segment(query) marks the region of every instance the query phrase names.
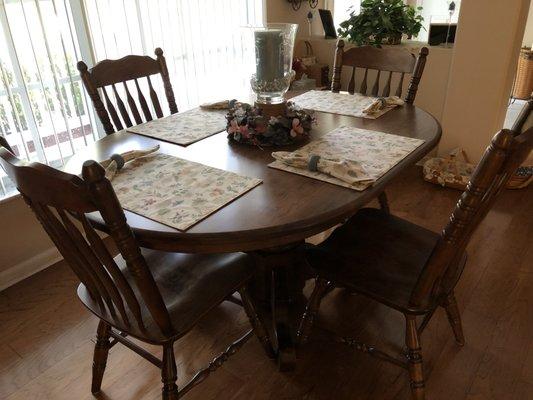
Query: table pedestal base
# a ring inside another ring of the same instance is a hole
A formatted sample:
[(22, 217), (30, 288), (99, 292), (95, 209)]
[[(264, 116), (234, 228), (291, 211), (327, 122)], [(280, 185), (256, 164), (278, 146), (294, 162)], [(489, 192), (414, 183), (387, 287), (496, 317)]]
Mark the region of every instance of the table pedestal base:
[(305, 306), (305, 299), (303, 292), (305, 281), (303, 271), (306, 267), (304, 253), (304, 242), (286, 246), (262, 250), (254, 253), (259, 271), (255, 279), (250, 286), (250, 292), (260, 311), (264, 322), (269, 328), (271, 342), (276, 355), (280, 371), (291, 371), (295, 369), (296, 357), (297, 329)]

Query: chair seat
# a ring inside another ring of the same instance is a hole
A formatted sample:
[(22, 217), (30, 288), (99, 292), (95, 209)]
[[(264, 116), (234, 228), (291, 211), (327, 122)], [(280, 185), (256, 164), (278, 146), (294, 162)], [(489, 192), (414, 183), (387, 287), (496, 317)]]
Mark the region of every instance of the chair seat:
[(316, 247), (307, 250), (307, 259), (311, 266), (322, 276), (336, 285), (364, 294), (398, 310), (425, 313), (429, 305), (425, 304), (419, 309), (413, 309), (408, 303), (421, 271), (428, 260), (440, 236), (436, 233), (377, 209), (366, 208), (361, 210), (345, 224), (334, 231), (328, 239)]
[[(209, 254), (204, 255), (192, 254), (170, 253), (144, 249), (142, 252), (156, 282), (171, 318), (173, 326), (173, 334), (169, 337), (162, 334), (151, 318), (147, 308), (141, 305), (141, 310), (146, 327), (145, 332), (135, 325), (127, 329), (134, 337), (153, 343), (159, 343), (171, 339), (176, 339), (187, 333), (200, 318), (243, 285), (253, 275), (253, 268), (250, 257), (243, 253)], [(127, 330), (116, 319), (102, 313), (99, 307), (91, 298), (84, 285), (80, 284), (78, 290), (78, 295), (83, 303), (95, 314), (116, 328)], [(127, 269), (124, 259), (119, 254), (115, 261), (132, 287), (138, 299), (140, 295), (135, 285), (131, 272)], [(134, 321), (133, 317), (129, 320)]]

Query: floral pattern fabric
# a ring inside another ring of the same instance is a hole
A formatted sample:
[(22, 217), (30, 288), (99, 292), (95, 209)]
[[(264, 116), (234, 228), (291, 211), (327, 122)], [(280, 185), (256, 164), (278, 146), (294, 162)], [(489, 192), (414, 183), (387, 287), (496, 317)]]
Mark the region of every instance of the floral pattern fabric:
[[(306, 156), (317, 155), (326, 159), (332, 159), (352, 161), (356, 162), (358, 166), (362, 167), (366, 174), (377, 180), (417, 148), (424, 143), (424, 140), (406, 137), (358, 128), (344, 126), (335, 129), (322, 137), (297, 150), (297, 152)], [(370, 181), (355, 182), (351, 184), (324, 173), (311, 171), (306, 169), (290, 166), (281, 161), (275, 161), (268, 166), (278, 169), (309, 177), (341, 186), (360, 191), (364, 190), (374, 183)]]
[(175, 114), (169, 116), (144, 123), (133, 127), (127, 128), (128, 131), (146, 136), (181, 145), (188, 145), (212, 135), (226, 130), (226, 111), (208, 111), (198, 108)]
[(126, 164), (113, 179), (112, 184), (123, 207), (132, 212), (180, 230), (185, 230), (250, 190), (261, 183), (260, 179), (252, 178), (164, 154), (159, 153), (136, 159)]
[(370, 114), (364, 113), (363, 111), (373, 105), (377, 98), (367, 96), (357, 93), (352, 94), (344, 93), (334, 93), (330, 91), (322, 91), (312, 90), (295, 97), (290, 100), (298, 106), (304, 109), (330, 113), (372, 119), (376, 119), (397, 106), (394, 104), (389, 105), (382, 109)]
[(352, 185), (363, 182), (373, 183), (376, 179), (367, 173), (361, 164), (354, 160), (342, 159), (329, 159), (314, 154), (309, 155), (298, 152), (289, 152), (281, 151), (279, 152), (273, 152), (272, 155), (276, 160), (280, 161), (289, 166), (301, 169), (306, 169), (319, 172), (334, 177)]
[(473, 164), (456, 160), (455, 157), (448, 158), (436, 157), (428, 160), (424, 163), (423, 170), (424, 179), (429, 182), (438, 184), (444, 187), (449, 187), (462, 190), (466, 189), (466, 187), (475, 168)]

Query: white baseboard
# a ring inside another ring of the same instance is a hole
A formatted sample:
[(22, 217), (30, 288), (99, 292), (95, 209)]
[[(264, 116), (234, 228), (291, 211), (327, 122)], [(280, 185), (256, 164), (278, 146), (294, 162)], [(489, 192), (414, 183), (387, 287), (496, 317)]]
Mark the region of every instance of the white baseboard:
[(4, 271), (0, 271), (0, 291), (1, 291), (34, 274), (62, 260), (62, 257), (55, 247), (53, 247)]

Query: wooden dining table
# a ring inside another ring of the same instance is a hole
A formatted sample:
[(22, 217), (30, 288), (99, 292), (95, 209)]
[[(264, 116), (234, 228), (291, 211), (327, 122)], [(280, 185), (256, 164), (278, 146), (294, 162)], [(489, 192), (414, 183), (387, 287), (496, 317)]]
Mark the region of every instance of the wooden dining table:
[[(351, 126), (409, 137), (423, 139), (424, 143), (376, 181), (373, 186), (363, 191), (358, 191), (268, 167), (273, 160), (270, 149), (238, 144), (229, 142), (224, 131), (185, 147), (161, 141), (125, 131), (121, 131), (107, 136), (75, 154), (64, 167), (67, 172), (79, 174), (84, 161), (91, 159), (99, 161), (109, 158), (112, 154), (137, 149), (144, 149), (159, 144), (161, 152), (239, 174), (262, 179), (261, 184), (185, 231), (181, 231), (130, 212), (125, 213), (141, 247), (166, 251), (192, 253), (248, 252), (257, 260), (257, 277), (251, 284), (251, 291), (271, 331), (271, 341), (281, 370), (291, 370), (295, 364), (296, 331), (303, 305), (304, 271), (306, 267), (304, 255), (305, 239), (343, 222), (370, 201), (380, 195), (394, 178), (434, 149), (441, 136), (441, 126), (432, 115), (413, 105), (407, 104), (390, 111), (375, 120), (319, 112), (315, 113), (317, 124), (313, 127), (309, 141), (315, 139), (340, 126)], [(89, 215), (95, 227), (105, 232), (107, 228), (98, 215)], [(280, 150), (293, 150), (307, 143), (306, 141)]]

